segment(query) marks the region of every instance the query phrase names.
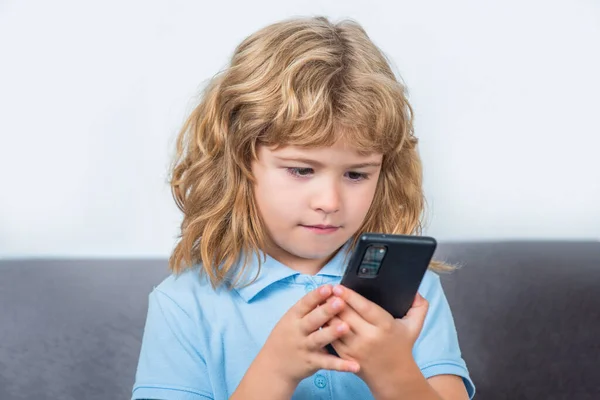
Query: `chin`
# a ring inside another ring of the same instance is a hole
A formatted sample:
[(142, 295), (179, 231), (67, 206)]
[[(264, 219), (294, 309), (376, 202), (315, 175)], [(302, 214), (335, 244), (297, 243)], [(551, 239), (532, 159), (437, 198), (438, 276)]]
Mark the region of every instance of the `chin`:
[(288, 252), (300, 258), (318, 260), (323, 259), (329, 257), (333, 253), (337, 251), (343, 244), (338, 245), (324, 246), (319, 246), (319, 248), (308, 248), (304, 246), (289, 249)]

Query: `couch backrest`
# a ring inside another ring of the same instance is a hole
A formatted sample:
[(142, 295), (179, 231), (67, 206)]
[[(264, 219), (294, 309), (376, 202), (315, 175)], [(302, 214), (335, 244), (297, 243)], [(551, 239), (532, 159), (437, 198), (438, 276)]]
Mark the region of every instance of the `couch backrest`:
[(598, 370), (600, 355), (600, 242), (519, 242), (515, 243), (488, 243), (444, 245), (437, 255), (453, 262), (464, 263), (463, 269), (441, 279), (453, 311), (464, 357), (477, 387), (479, 399), (600, 399), (600, 374)]

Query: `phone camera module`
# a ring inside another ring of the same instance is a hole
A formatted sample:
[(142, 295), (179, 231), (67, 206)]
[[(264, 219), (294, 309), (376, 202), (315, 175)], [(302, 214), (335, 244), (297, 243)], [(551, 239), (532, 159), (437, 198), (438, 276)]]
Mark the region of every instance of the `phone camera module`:
[(377, 276), (383, 260), (387, 251), (386, 245), (374, 245), (367, 247), (360, 265), (358, 269), (358, 273), (359, 277), (370, 278)]

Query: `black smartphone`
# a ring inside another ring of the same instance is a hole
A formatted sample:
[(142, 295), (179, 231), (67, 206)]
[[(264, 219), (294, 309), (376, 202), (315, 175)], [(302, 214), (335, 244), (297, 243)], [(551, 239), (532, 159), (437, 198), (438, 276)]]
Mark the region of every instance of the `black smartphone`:
[[(379, 305), (396, 318), (403, 318), (410, 308), (437, 246), (437, 241), (433, 237), (421, 236), (366, 233), (361, 235), (355, 247), (340, 283)], [(327, 349), (332, 354), (337, 355), (332, 346), (328, 344)]]

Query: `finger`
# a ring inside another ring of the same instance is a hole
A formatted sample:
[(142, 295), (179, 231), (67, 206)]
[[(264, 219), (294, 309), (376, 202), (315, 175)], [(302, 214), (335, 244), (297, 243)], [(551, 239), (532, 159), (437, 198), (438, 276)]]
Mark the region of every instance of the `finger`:
[(351, 326), (346, 322), (341, 319), (338, 313), (338, 316), (334, 316), (325, 326), (325, 327), (332, 326), (336, 327), (341, 325), (343, 324), (347, 326), (348, 328), (342, 332), (341, 336), (339, 336), (337, 340), (342, 340), (342, 342), (345, 338), (349, 338), (351, 336), (356, 336), (356, 332), (353, 331)]
[(336, 285), (333, 289), (333, 294), (341, 298), (367, 322), (376, 326), (387, 320), (389, 322), (394, 318), (385, 310), (376, 304), (350, 289), (341, 285)]
[(418, 292), (417, 292), (413, 301), (412, 307), (417, 307), (422, 305), (428, 301)]
[(411, 307), (403, 319), (409, 319), (415, 316), (425, 316), (421, 314), (426, 314), (429, 304), (427, 300), (418, 293), (417, 293)]
[(338, 354), (347, 354), (352, 347), (352, 343), (355, 339), (355, 337), (354, 336), (352, 340), (348, 340), (344, 341), (344, 337), (343, 337), (331, 343), (331, 345)]
[[(342, 323), (346, 323), (340, 318), (340, 315), (341, 313), (331, 318), (326, 325), (327, 326), (334, 325), (338, 325)], [(351, 333), (351, 326), (349, 326), (349, 332), (346, 334)], [(344, 311), (346, 311), (345, 309)]]
[(428, 311), (429, 305), (428, 301), (418, 293), (417, 294), (414, 301), (412, 306), (402, 320), (409, 324), (416, 334), (420, 333), (421, 331)]
[(306, 315), (301, 319), (300, 326), (301, 329), (306, 335), (322, 327), (334, 316), (344, 309), (345, 305), (344, 301), (342, 299), (335, 297), (331, 297), (326, 302), (326, 303), (313, 309), (310, 313)]
[(332, 295), (332, 290), (331, 285), (324, 285), (320, 287), (311, 291), (301, 298), (292, 308), (293, 312), (300, 318), (301, 318), (308, 314)]
[(322, 328), (323, 329), (318, 329), (311, 333), (308, 337), (309, 348), (312, 350), (317, 350), (322, 348), (339, 338), (349, 331), (349, 328), (347, 324), (341, 321), (336, 324), (331, 324)]
[(336, 371), (358, 373), (360, 369), (360, 365), (355, 361), (350, 360), (346, 360), (332, 355), (319, 352), (316, 356), (317, 357), (316, 364), (322, 369), (332, 370)]
[(347, 304), (343, 311), (342, 311), (335, 317), (337, 318), (346, 323), (347, 323), (350, 329), (350, 332), (356, 335), (360, 335), (364, 333), (373, 328), (373, 325), (364, 320), (354, 309)]
[(352, 327), (337, 316), (335, 316), (328, 322), (327, 326), (332, 326), (336, 327), (345, 324), (349, 328), (342, 333), (335, 341), (331, 342), (331, 344), (337, 343), (341, 343), (346, 344), (353, 339), (356, 335), (356, 333), (352, 331)]

